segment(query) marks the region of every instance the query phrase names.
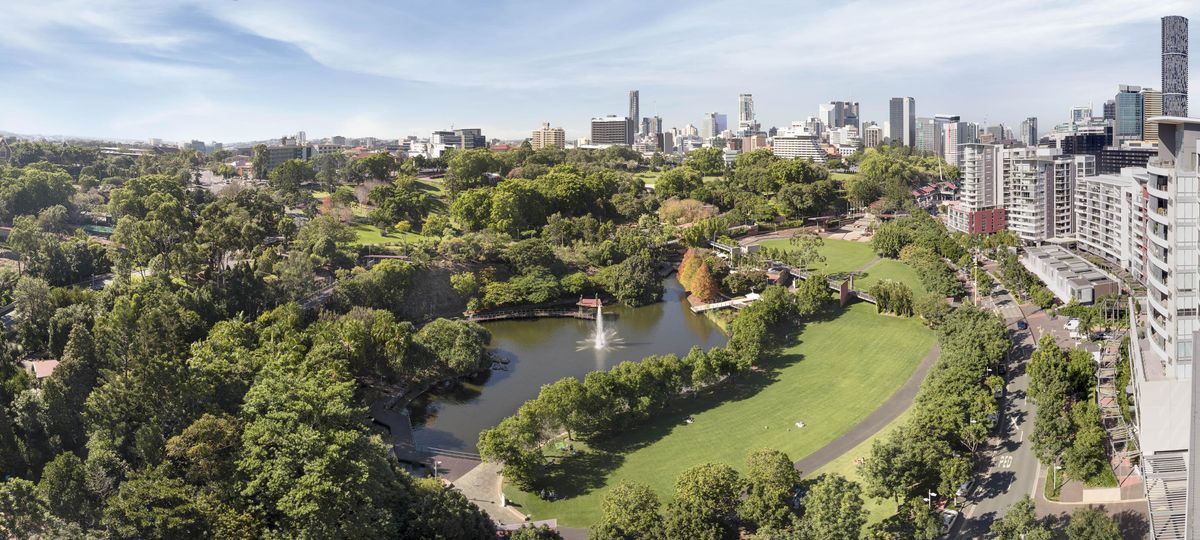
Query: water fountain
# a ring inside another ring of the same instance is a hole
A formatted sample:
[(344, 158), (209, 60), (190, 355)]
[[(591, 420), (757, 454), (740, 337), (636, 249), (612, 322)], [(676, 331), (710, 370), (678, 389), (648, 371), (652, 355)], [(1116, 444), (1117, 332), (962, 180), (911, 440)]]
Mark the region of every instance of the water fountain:
[(605, 351), (620, 347), (622, 343), (622, 339), (617, 337), (615, 329), (606, 329), (604, 323), (604, 317), (602, 305), (597, 302), (595, 322), (591, 336), (578, 342), (579, 346), (576, 350), (581, 351), (588, 349), (593, 349), (599, 351)]

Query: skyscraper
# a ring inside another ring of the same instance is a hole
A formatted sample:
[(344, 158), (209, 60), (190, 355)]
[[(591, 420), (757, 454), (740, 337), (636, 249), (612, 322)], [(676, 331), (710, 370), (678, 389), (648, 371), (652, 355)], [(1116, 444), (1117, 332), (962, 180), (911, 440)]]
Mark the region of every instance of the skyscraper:
[(916, 120), (916, 129), (915, 150), (923, 154), (929, 154), (940, 155), (942, 152), (942, 146), (943, 138), (941, 130), (942, 126), (938, 119), (925, 117), (921, 117)]
[(1103, 119), (1112, 121), (1116, 119), (1116, 100), (1106, 100), (1103, 106)]
[(911, 97), (895, 97), (890, 100), (889, 122), (891, 144), (910, 147), (914, 146), (916, 138), (915, 99)]
[(1115, 97), (1116, 106), (1114, 128), (1114, 134), (1115, 142), (1120, 142), (1141, 139), (1144, 120), (1144, 102), (1140, 87), (1131, 85), (1119, 85), (1119, 90)]
[(1037, 117), (1029, 117), (1021, 123), (1019, 140), (1027, 146), (1034, 146), (1038, 144), (1038, 140)]
[(1188, 19), (1181, 16), (1167, 16), (1162, 18), (1162, 87), (1163, 115), (1185, 117), (1188, 113)]
[(629, 113), (628, 118), (632, 120), (634, 124), (639, 127), (643, 125), (640, 117), (639, 94), (639, 90), (631, 90), (629, 93)]
[(750, 132), (757, 131), (757, 125), (755, 121), (754, 105), (752, 95), (748, 93), (739, 94), (739, 106), (738, 104), (739, 117), (738, 130), (741, 132)]
[(1142, 140), (1153, 143), (1159, 142), (1158, 131), (1158, 124), (1149, 122), (1150, 118), (1163, 115), (1163, 106), (1162, 93), (1151, 88), (1144, 88), (1142, 92), (1143, 100), (1143, 112), (1144, 110)]

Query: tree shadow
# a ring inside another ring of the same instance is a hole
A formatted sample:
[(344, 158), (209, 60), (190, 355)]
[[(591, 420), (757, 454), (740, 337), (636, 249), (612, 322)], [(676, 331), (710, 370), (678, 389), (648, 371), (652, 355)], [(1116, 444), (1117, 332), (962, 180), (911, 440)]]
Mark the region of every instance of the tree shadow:
[(1117, 523), (1121, 533), (1122, 538), (1148, 538), (1150, 533), (1150, 525), (1144, 514), (1133, 510), (1125, 510), (1117, 513), (1113, 516)]
[(1016, 476), (1014, 472), (1010, 471), (997, 471), (985, 477), (977, 489), (972, 495), (972, 500), (984, 500), (992, 498), (1006, 492), (1015, 480)]

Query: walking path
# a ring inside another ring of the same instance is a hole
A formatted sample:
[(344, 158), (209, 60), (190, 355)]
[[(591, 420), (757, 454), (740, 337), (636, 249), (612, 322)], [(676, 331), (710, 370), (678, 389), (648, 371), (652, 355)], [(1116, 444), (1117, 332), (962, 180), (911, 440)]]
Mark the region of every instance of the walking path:
[(932, 366), (940, 354), (940, 347), (936, 342), (904, 385), (870, 415), (841, 436), (797, 462), (794, 467), (803, 475), (815, 471), (854, 448), (875, 434), (881, 429), (889, 424), (911, 406), (920, 387)]
[(526, 519), (524, 515), (512, 508), (502, 505), (503, 497), (501, 489), (502, 478), (500, 474), (500, 464), (489, 462), (482, 462), (454, 482), (455, 487), (469, 500), (485, 512), (495, 521), (502, 524), (513, 524), (524, 523)]

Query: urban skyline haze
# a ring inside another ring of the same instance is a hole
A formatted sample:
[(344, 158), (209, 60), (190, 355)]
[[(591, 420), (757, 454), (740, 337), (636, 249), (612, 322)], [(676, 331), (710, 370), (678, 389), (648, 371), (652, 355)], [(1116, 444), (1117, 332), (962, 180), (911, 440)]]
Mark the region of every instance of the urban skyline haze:
[(891, 3), (868, 1), (832, 6), (822, 3), (753, 2), (731, 13), (729, 4), (710, 2), (664, 6), (622, 0), (600, 4), (450, 2), (411, 7), (354, 1), (334, 5), (314, 2), (156, 2), (63, 0), (5, 6), (6, 31), (0, 35), (0, 131), (105, 138), (233, 141), (263, 139), (304, 129), (313, 138), (336, 135), (396, 138), (451, 127), (479, 127), (490, 137), (519, 140), (546, 121), (566, 129), (567, 139), (587, 136), (590, 118), (626, 112), (629, 90), (639, 90), (641, 116), (662, 116), (665, 128), (700, 124), (706, 111), (737, 117), (738, 93), (753, 93), (757, 120), (765, 129), (816, 115), (818, 103), (846, 99), (862, 103), (860, 121), (886, 122), (890, 97), (914, 96), (917, 117), (949, 112), (975, 122), (1018, 126), (1025, 117), (1036, 116), (1045, 129), (1065, 120), (1072, 105), (1090, 105), (1097, 113), (1122, 83), (1158, 88), (1160, 16), (1173, 14), (1200, 18), (1200, 4), (1181, 0), (1046, 3), (1018, 0), (979, 5), (948, 1)]

